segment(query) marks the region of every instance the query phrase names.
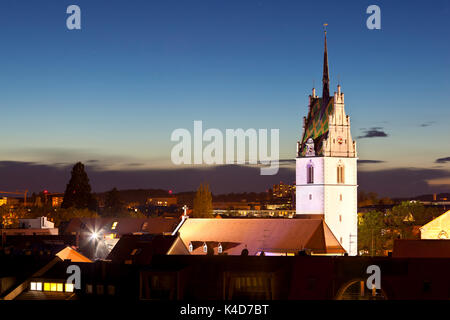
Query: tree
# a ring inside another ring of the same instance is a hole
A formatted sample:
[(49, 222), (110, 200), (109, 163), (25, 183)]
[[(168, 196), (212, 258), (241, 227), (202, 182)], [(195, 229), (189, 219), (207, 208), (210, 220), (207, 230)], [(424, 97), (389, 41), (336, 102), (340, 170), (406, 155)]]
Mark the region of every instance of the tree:
[(198, 189), (195, 196), (194, 201), (193, 213), (193, 217), (198, 218), (209, 218), (213, 216), (212, 201), (212, 196), (208, 184), (201, 184)]
[(123, 212), (124, 211), (124, 207), (123, 203), (120, 198), (120, 194), (116, 187), (106, 193), (105, 206), (104, 216), (105, 215), (110, 216), (116, 216)]
[(373, 210), (365, 213), (358, 214), (358, 250), (370, 255), (383, 255), (386, 248), (385, 239), (386, 226), (384, 220), (384, 213), (382, 212)]
[(91, 188), (88, 177), (85, 171), (84, 165), (80, 161), (74, 165), (74, 166), (71, 172), (71, 178), (66, 188), (63, 201), (61, 207), (65, 209), (74, 207), (78, 209), (85, 209), (96, 210), (97, 203), (91, 192)]

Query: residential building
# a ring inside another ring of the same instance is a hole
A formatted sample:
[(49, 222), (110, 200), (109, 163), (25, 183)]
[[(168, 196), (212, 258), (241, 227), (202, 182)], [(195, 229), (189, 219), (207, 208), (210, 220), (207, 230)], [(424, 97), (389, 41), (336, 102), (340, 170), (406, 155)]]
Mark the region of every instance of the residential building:
[(174, 196), (170, 196), (172, 197), (156, 197), (148, 198), (146, 202), (149, 205), (161, 207), (166, 207), (174, 205), (177, 205), (177, 198)]
[(426, 224), (420, 228), (420, 235), (421, 239), (446, 239), (446, 240), (450, 239), (450, 210), (443, 214)]

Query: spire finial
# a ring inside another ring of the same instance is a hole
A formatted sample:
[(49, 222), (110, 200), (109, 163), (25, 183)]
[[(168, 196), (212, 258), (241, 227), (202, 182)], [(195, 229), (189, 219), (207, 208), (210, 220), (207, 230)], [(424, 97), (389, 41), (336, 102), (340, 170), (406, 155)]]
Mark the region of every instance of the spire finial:
[(324, 23), (324, 31), (325, 35), (324, 44), (324, 56), (323, 75), (323, 87), (322, 100), (327, 101), (329, 97), (329, 69), (328, 65), (327, 46), (326, 31), (327, 23)]

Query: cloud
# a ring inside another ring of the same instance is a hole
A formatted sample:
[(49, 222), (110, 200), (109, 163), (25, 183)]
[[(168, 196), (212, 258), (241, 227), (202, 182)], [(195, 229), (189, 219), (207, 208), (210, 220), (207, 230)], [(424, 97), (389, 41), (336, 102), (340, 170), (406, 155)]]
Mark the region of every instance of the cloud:
[(388, 137), (388, 135), (385, 131), (384, 132), (382, 127), (373, 127), (368, 130), (366, 130), (364, 131), (364, 135), (356, 137), (358, 138), (356, 139), (369, 138), (384, 137)]
[(445, 163), (450, 162), (450, 157), (446, 157), (444, 158), (440, 158), (435, 160), (435, 163)]
[[(229, 165), (217, 166), (181, 166), (177, 169), (151, 169), (138, 167), (134, 168), (112, 170), (103, 167), (86, 164), (86, 169), (94, 192), (101, 192), (109, 190), (113, 187), (120, 189), (143, 189), (152, 188), (171, 189), (177, 192), (196, 190), (200, 182), (209, 182), (213, 193), (246, 192), (258, 192), (265, 191), (281, 181), (295, 185), (295, 166), (287, 167), (281, 166), (277, 175), (265, 176), (260, 176), (260, 168), (252, 166)], [(450, 171), (442, 168), (431, 168), (427, 169), (413, 168), (397, 168), (372, 171), (358, 169), (358, 184), (360, 190), (373, 191), (381, 196), (398, 197), (403, 197), (434, 193), (450, 192)], [(30, 162), (0, 161), (0, 190), (20, 190), (27, 189), (31, 192), (37, 192), (46, 189), (52, 192), (63, 192), (70, 178), (70, 174), (73, 164), (65, 166), (46, 165)], [(282, 163), (293, 163), (295, 159), (285, 159)]]
[(436, 123), (436, 121), (428, 121), (430, 122), (425, 122), (419, 125), (421, 127), (428, 127)]
[[(443, 169), (402, 168), (396, 168), (392, 169), (387, 169), (370, 171), (358, 170), (358, 184), (360, 190), (369, 191), (373, 191), (382, 196), (397, 197), (405, 197), (425, 194), (446, 192), (450, 192), (450, 184), (442, 183), (446, 179), (450, 179), (450, 171)], [(433, 180), (440, 180), (441, 184), (436, 184)]]
[(386, 161), (376, 160), (358, 160), (358, 164), (374, 164), (383, 163)]
[[(84, 164), (89, 177), (93, 192), (101, 192), (109, 190), (113, 187), (120, 189), (141, 189), (154, 188), (171, 189), (176, 192), (196, 190), (201, 182), (208, 182), (213, 192), (218, 193), (260, 191), (265, 191), (281, 181), (295, 185), (295, 169), (280, 166), (278, 174), (271, 176), (260, 176), (260, 168), (251, 166), (230, 165), (214, 166), (181, 166), (176, 169), (166, 169), (130, 168), (113, 170), (100, 166)], [(26, 189), (32, 192), (38, 192), (46, 189), (52, 192), (63, 192), (70, 178), (70, 174), (73, 164), (64, 167), (60, 166), (38, 164), (30, 162), (6, 161), (0, 161), (0, 190), (7, 190)]]

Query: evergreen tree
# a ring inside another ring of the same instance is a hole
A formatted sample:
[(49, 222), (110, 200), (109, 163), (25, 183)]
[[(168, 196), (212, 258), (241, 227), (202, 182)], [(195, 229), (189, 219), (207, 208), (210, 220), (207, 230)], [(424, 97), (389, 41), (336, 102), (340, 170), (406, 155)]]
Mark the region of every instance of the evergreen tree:
[(73, 207), (79, 209), (85, 209), (96, 210), (97, 203), (91, 192), (91, 188), (88, 177), (85, 171), (84, 165), (80, 161), (74, 165), (74, 166), (71, 172), (71, 178), (66, 188), (63, 201), (61, 207), (65, 209)]
[(193, 217), (198, 218), (209, 218), (213, 216), (212, 201), (212, 196), (208, 184), (201, 184), (198, 189), (195, 196), (194, 201), (193, 213)]

